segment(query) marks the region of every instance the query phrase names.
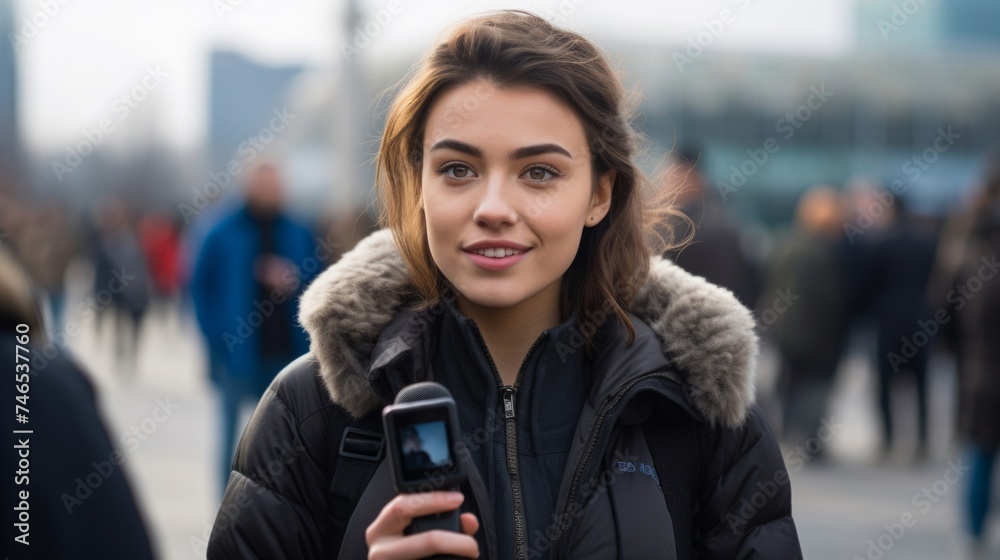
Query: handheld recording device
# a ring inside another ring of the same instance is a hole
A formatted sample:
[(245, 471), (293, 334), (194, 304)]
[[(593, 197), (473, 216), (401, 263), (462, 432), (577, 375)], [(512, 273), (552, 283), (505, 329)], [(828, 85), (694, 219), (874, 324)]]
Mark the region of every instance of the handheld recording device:
[[(466, 481), (467, 475), (463, 464), (456, 455), (456, 446), (460, 441), (459, 427), (455, 402), (446, 387), (434, 382), (421, 382), (406, 387), (399, 392), (394, 403), (383, 410), (383, 421), (395, 487), (398, 493), (412, 493), (439, 490), (457, 490)], [(456, 510), (414, 519), (405, 534), (410, 534), (439, 529), (461, 532), (460, 511)]]

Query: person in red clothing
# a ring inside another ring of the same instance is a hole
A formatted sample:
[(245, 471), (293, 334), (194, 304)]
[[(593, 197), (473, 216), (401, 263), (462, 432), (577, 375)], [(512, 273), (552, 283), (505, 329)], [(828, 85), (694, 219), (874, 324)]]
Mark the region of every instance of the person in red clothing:
[(171, 300), (177, 296), (181, 285), (180, 271), (181, 253), (181, 244), (180, 233), (175, 221), (160, 213), (149, 213), (141, 219), (138, 227), (141, 246), (147, 258), (150, 272), (154, 297)]
[(152, 311), (161, 316), (172, 326), (176, 327), (180, 320), (182, 277), (181, 269), (182, 261), (182, 248), (180, 228), (177, 221), (160, 212), (152, 212), (142, 217), (137, 226), (137, 232), (141, 249), (147, 261), (150, 281)]

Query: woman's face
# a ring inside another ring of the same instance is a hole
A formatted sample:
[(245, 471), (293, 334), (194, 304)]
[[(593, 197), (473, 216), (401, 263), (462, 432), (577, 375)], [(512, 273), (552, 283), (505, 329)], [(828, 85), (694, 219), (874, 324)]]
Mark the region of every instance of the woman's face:
[(598, 189), (593, 188), (591, 155), (583, 125), (571, 110), (548, 93), (538, 89), (499, 88), (482, 80), (449, 89), (431, 105), (426, 122), (423, 144), (422, 201), (432, 259), (459, 294), (473, 304), (486, 307), (512, 307), (533, 298), (532, 304), (558, 300), (561, 279), (577, 253), (583, 228), (598, 224), (608, 211), (613, 173), (600, 177)]

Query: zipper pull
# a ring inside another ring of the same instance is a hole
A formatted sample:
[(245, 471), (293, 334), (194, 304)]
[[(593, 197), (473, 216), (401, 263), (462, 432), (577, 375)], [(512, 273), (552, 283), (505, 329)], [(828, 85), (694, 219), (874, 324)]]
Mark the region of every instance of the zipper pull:
[(506, 387), (503, 398), (504, 402), (504, 410), (506, 419), (510, 419), (514, 418), (515, 414), (514, 393), (514, 389), (511, 387)]

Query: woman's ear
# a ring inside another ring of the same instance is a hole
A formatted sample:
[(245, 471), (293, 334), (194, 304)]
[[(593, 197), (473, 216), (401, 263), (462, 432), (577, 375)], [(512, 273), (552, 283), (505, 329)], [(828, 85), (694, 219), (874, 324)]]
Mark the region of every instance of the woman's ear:
[(585, 225), (592, 226), (601, 222), (610, 209), (613, 186), (616, 176), (616, 170), (611, 170), (598, 177), (597, 187), (594, 192)]

